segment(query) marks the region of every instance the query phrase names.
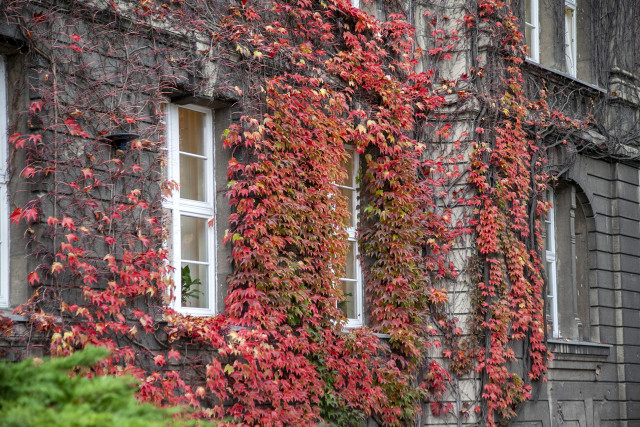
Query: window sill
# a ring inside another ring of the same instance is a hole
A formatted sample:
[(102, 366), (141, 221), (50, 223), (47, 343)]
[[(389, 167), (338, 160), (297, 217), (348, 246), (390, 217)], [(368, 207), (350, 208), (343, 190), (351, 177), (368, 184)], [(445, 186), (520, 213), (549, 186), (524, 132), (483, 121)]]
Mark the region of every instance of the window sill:
[(545, 66), (529, 58), (525, 58), (525, 63), (540, 70), (548, 72), (572, 81), (580, 85), (601, 93), (606, 95), (608, 91), (596, 85), (587, 82), (569, 74), (556, 69)]
[(27, 322), (28, 318), (24, 316), (20, 315), (13, 314), (11, 310), (10, 309), (5, 307), (6, 308), (0, 308), (0, 316), (4, 316), (2, 317), (8, 318), (14, 322)]
[[(342, 332), (346, 334), (354, 331), (358, 329), (367, 329), (367, 326), (366, 326), (362, 324), (356, 325), (351, 325), (347, 324), (343, 327)], [(391, 334), (372, 332), (370, 331), (372, 335), (376, 336), (379, 340), (387, 340), (387, 341), (391, 339)]]
[(555, 358), (560, 358), (560, 355), (589, 356), (600, 358), (606, 358), (609, 356), (612, 346), (608, 344), (579, 341), (568, 341), (556, 339), (548, 339), (549, 346), (554, 355)]

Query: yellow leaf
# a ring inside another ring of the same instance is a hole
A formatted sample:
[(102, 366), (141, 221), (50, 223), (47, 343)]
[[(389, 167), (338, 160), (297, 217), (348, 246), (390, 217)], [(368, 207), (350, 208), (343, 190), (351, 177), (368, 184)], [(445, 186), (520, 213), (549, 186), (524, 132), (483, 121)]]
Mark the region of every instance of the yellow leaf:
[(58, 273), (63, 270), (63, 265), (59, 262), (54, 262), (51, 267), (52, 274), (53, 273)]

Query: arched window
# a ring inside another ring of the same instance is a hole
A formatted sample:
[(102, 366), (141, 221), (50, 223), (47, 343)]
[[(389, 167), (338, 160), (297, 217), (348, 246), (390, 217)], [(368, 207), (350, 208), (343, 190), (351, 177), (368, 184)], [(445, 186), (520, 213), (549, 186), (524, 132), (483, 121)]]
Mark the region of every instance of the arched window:
[(547, 316), (553, 338), (585, 341), (590, 339), (589, 260), (589, 221), (592, 216), (585, 196), (576, 185), (564, 182), (558, 185), (548, 197), (553, 206), (549, 212), (546, 222), (545, 233), (545, 248), (546, 270), (548, 280), (547, 305)]

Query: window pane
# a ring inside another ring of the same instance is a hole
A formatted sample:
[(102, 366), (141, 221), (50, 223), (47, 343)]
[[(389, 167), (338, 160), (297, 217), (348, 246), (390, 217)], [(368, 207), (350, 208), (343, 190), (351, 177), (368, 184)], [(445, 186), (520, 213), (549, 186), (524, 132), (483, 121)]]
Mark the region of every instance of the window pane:
[[(531, 9), (532, 5), (532, 1), (530, 0), (526, 0), (525, 3), (525, 22), (527, 23), (531, 23), (532, 17)], [(527, 40), (530, 40), (530, 38), (527, 38)]]
[(354, 205), (355, 191), (353, 190), (340, 187), (340, 191), (345, 198), (347, 205), (347, 209), (349, 212), (349, 216), (345, 220), (345, 225), (348, 227), (355, 227), (354, 220)]
[(350, 149), (345, 149), (346, 153), (348, 154), (348, 158), (343, 162), (341, 166), (345, 168), (347, 175), (344, 181), (339, 184), (349, 187), (355, 187), (354, 182), (354, 151)]
[(179, 108), (179, 151), (200, 155), (204, 155), (204, 134), (205, 114), (195, 111), (183, 108)]
[(574, 51), (575, 41), (574, 14), (574, 10), (569, 7), (565, 7), (565, 52), (567, 60), (567, 68), (569, 73), (573, 75), (575, 74), (575, 62)]
[(355, 252), (356, 246), (356, 242), (349, 242), (349, 246), (346, 261), (346, 269), (341, 272), (340, 287), (343, 293), (343, 300), (338, 305), (347, 318), (354, 319), (357, 317), (356, 302), (356, 287), (358, 286), (357, 273), (357, 261)]
[(355, 249), (356, 247), (356, 242), (350, 241), (348, 243), (348, 251), (346, 259), (346, 270), (342, 278), (353, 280), (357, 280), (356, 274), (357, 262)]
[(181, 216), (181, 254), (183, 260), (205, 262), (207, 261), (207, 220), (203, 218), (199, 218), (186, 216)]
[(349, 280), (341, 280), (341, 289), (344, 295), (344, 300), (340, 303), (339, 307), (347, 318), (352, 319), (356, 318), (355, 295), (356, 290), (355, 289), (357, 282)]
[(206, 183), (205, 174), (206, 160), (182, 154), (180, 154), (180, 197), (186, 199), (201, 201), (206, 201)]
[(182, 257), (181, 270), (182, 304), (185, 307), (190, 307), (207, 308), (208, 271), (209, 265), (207, 261), (207, 223), (206, 219), (186, 216), (181, 216), (181, 245)]
[(183, 307), (208, 308), (208, 285), (207, 281), (208, 265), (189, 263), (183, 262), (181, 266), (181, 288), (182, 300), (181, 302)]
[[(549, 221), (545, 221), (544, 243), (544, 247), (546, 251), (554, 252), (555, 248), (550, 248), (549, 246), (550, 238), (551, 226), (551, 222)], [(550, 215), (554, 212), (552, 211), (547, 214)]]
[(356, 190), (356, 174), (354, 157), (356, 154), (354, 150), (347, 147), (345, 150), (349, 157), (340, 165), (345, 169), (347, 175), (344, 180), (340, 183), (340, 191), (346, 200), (348, 210), (350, 214), (349, 218), (345, 218), (345, 225), (349, 228), (355, 228), (355, 212)]

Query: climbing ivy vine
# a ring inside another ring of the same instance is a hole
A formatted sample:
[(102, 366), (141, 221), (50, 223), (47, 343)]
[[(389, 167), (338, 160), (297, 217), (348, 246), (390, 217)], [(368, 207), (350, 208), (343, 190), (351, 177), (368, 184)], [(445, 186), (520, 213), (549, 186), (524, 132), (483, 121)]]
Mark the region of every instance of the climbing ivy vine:
[[(529, 99), (523, 90), (520, 68), (525, 53), (516, 18), (505, 2), (494, 0), (468, 1), (459, 17), (448, 16), (437, 1), (430, 1), (419, 18), (428, 49), (417, 48), (415, 31), (398, 4), (384, 2), (386, 20), (379, 20), (345, 1), (234, 1), (224, 4), (192, 0), (89, 1), (41, 2), (10, 0), (2, 13), (26, 43), (16, 61), (28, 71), (16, 87), (30, 89), (27, 109), (19, 92), (10, 101), (15, 121), (9, 142), (16, 167), (12, 179), (24, 190), (14, 197), (11, 221), (23, 232), (33, 269), (28, 275), (34, 297), (17, 309), (45, 339), (52, 355), (66, 355), (91, 343), (111, 350), (111, 357), (95, 374), (132, 374), (142, 381), (139, 398), (165, 406), (188, 404), (195, 408), (194, 417), (213, 418), (229, 425), (307, 425), (323, 421), (358, 426), (369, 416), (384, 425), (406, 425), (430, 412), (432, 416), (485, 419), (490, 426), (513, 416), (516, 405), (530, 397), (531, 383), (545, 375), (546, 359), (540, 219), (548, 208), (543, 198), (549, 177), (544, 173), (545, 147), (529, 129), (554, 123), (575, 127), (570, 120), (548, 110), (543, 98)], [(229, 152), (227, 197), (232, 208), (225, 243), (232, 248), (233, 273), (228, 277), (224, 314), (211, 317), (187, 317), (169, 308), (170, 283), (166, 238), (169, 225), (161, 204), (176, 186), (165, 180), (163, 104), (177, 95), (206, 97), (232, 105), (233, 121), (222, 137)], [(367, 295), (367, 328), (345, 331), (338, 287), (348, 245), (343, 225), (349, 211), (335, 183), (344, 180), (347, 147), (354, 147), (361, 160), (359, 241)], [(486, 42), (486, 52), (456, 76), (444, 72), (467, 41)], [(464, 323), (452, 288), (461, 283), (472, 293), (471, 320)], [(125, 150), (115, 150), (104, 136), (132, 129), (141, 135)], [(481, 379), (480, 396), (461, 397), (460, 382)], [(514, 372), (515, 344), (524, 342), (525, 373)], [(10, 333), (10, 323), (2, 317), (2, 331)]]

